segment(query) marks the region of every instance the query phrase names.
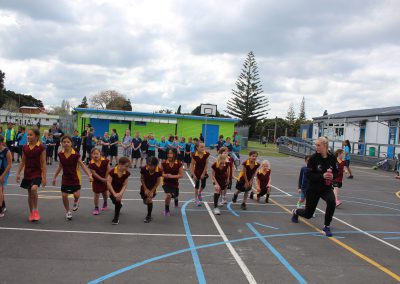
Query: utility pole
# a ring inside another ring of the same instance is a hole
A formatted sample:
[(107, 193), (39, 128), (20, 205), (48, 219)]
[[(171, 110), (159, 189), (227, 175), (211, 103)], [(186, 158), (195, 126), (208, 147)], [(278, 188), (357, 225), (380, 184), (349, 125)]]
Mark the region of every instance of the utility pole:
[(277, 130), (277, 115), (275, 119), (274, 134), (274, 143), (276, 143), (276, 142), (277, 136), (276, 138)]

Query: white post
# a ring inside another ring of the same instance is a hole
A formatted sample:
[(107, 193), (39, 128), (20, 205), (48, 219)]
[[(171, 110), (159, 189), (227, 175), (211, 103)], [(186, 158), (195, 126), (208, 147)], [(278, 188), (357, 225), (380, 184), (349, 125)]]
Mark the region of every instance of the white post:
[(207, 122), (208, 114), (206, 114), (205, 117), (206, 117), (205, 120), (205, 125), (204, 136), (203, 134), (204, 138), (204, 142), (206, 146), (206, 142), (207, 128)]

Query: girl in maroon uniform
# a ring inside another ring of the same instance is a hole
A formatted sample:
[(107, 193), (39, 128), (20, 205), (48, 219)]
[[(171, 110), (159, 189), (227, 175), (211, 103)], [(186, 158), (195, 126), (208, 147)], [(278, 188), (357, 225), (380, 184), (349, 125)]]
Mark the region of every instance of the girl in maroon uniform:
[(175, 208), (179, 207), (178, 206), (179, 186), (179, 179), (183, 177), (183, 166), (181, 162), (177, 160), (177, 153), (176, 149), (170, 148), (167, 152), (167, 160), (162, 163), (163, 181), (163, 188), (166, 195), (165, 200), (165, 207), (164, 216), (169, 216), (171, 215), (169, 207), (171, 198), (174, 198)]
[(94, 195), (94, 204), (95, 208), (92, 212), (94, 216), (99, 214), (99, 199), (101, 193), (103, 197), (103, 205), (100, 211), (105, 211), (107, 208), (108, 191), (107, 184), (107, 179), (110, 169), (109, 165), (110, 161), (104, 157), (102, 157), (99, 149), (95, 148), (91, 151), (92, 161), (90, 161), (89, 168), (91, 171), (93, 177), (92, 188)]
[[(257, 202), (259, 202), (261, 197), (265, 195), (266, 195), (266, 198), (265, 203), (269, 202), (270, 191), (271, 187), (271, 168), (269, 160), (265, 160), (261, 163), (261, 167), (258, 171), (256, 175), (256, 186)], [(254, 192), (252, 190), (250, 194), (250, 199), (253, 199)]]
[(243, 201), (241, 205), (241, 210), (246, 210), (246, 202), (248, 195), (248, 193), (252, 188), (254, 177), (256, 173), (259, 166), (259, 163), (256, 162), (258, 155), (257, 151), (251, 151), (247, 160), (242, 163), (242, 168), (240, 173), (237, 179), (236, 188), (237, 190), (233, 197), (232, 202), (236, 203), (239, 193), (242, 192), (244, 193)]
[(221, 152), (218, 157), (216, 162), (212, 165), (212, 171), (213, 169), (212, 178), (213, 184), (215, 189), (214, 194), (214, 214), (216, 215), (220, 215), (220, 211), (218, 207), (218, 201), (221, 194), (227, 188), (229, 181), (229, 171), (230, 173), (229, 165), (227, 161), (227, 153), (224, 149), (220, 149)]
[(23, 152), (22, 159), (16, 174), (16, 182), (20, 183), (20, 174), (23, 168), (24, 170), (24, 177), (21, 183), (21, 187), (28, 190), (28, 201), (30, 212), (29, 221), (39, 221), (40, 217), (38, 209), (38, 187), (42, 184), (43, 188), (46, 184), (46, 154), (45, 147), (39, 142), (40, 136), (39, 130), (35, 129), (29, 129), (27, 135), (28, 144), (23, 146), (22, 151)]
[(195, 184), (195, 202), (197, 206), (201, 206), (202, 199), (201, 194), (204, 189), (206, 185), (207, 174), (208, 160), (210, 153), (206, 152), (204, 143), (199, 143), (198, 150), (193, 154), (190, 167), (191, 171)]
[(119, 224), (119, 217), (120, 211), (122, 207), (122, 198), (125, 191), (128, 185), (128, 178), (130, 175), (128, 169), (130, 165), (130, 161), (128, 157), (121, 157), (118, 162), (117, 166), (109, 171), (109, 175), (107, 179), (107, 183), (108, 189), (110, 193), (110, 198), (115, 206), (115, 210), (114, 217), (111, 224), (115, 225)]
[(226, 153), (226, 162), (229, 166), (229, 174), (227, 187), (221, 192), (220, 199), (219, 207), (223, 207), (227, 202), (226, 194), (228, 189), (231, 190), (232, 185), (233, 173), (233, 168), (234, 162), (233, 158), (229, 155), (229, 149), (226, 147), (222, 147), (218, 150), (218, 154), (220, 154), (224, 152)]
[(342, 149), (338, 149), (337, 151), (336, 149), (335, 155), (337, 159), (337, 163), (336, 165), (338, 173), (336, 178), (333, 180), (333, 184), (334, 192), (336, 203), (336, 207), (340, 206), (342, 203), (339, 198), (339, 189), (342, 188), (343, 177), (345, 165), (345, 161), (343, 160), (344, 152)]
[(153, 199), (156, 195), (157, 189), (161, 181), (162, 172), (158, 165), (158, 159), (155, 157), (150, 157), (147, 161), (147, 165), (141, 168), (141, 185), (140, 194), (143, 200), (143, 202), (147, 207), (147, 215), (144, 220), (145, 223), (149, 223), (152, 219), (151, 215), (153, 207)]
[(78, 152), (73, 149), (72, 144), (73, 144), (71, 136), (64, 136), (61, 140), (63, 150), (58, 153), (59, 159), (59, 165), (55, 173), (53, 180), (53, 186), (55, 186), (57, 177), (62, 170), (63, 172), (62, 177), (61, 188), (63, 204), (66, 211), (66, 220), (72, 220), (72, 212), (70, 211), (68, 195), (73, 194), (74, 198), (74, 202), (72, 210), (77, 211), (79, 207), (79, 203), (81, 184), (81, 173), (79, 167), (80, 166), (88, 176), (91, 183), (92, 181), (92, 176), (90, 172), (87, 168), (83, 163)]

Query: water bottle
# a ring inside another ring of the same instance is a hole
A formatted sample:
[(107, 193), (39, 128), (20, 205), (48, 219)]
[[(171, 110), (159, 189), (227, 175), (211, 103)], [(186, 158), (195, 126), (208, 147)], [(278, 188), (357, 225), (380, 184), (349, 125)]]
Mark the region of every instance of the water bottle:
[[(331, 186), (332, 181), (330, 180), (332, 179), (325, 179), (325, 185), (327, 186)], [(332, 168), (330, 168), (327, 170), (327, 174), (328, 172), (331, 177), (332, 175)]]

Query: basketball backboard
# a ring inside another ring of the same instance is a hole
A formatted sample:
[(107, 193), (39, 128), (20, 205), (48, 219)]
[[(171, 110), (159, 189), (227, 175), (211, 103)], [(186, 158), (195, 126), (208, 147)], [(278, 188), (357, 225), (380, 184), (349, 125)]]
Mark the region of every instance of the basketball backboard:
[(217, 109), (217, 105), (207, 104), (201, 104), (200, 114), (203, 115), (216, 116)]

